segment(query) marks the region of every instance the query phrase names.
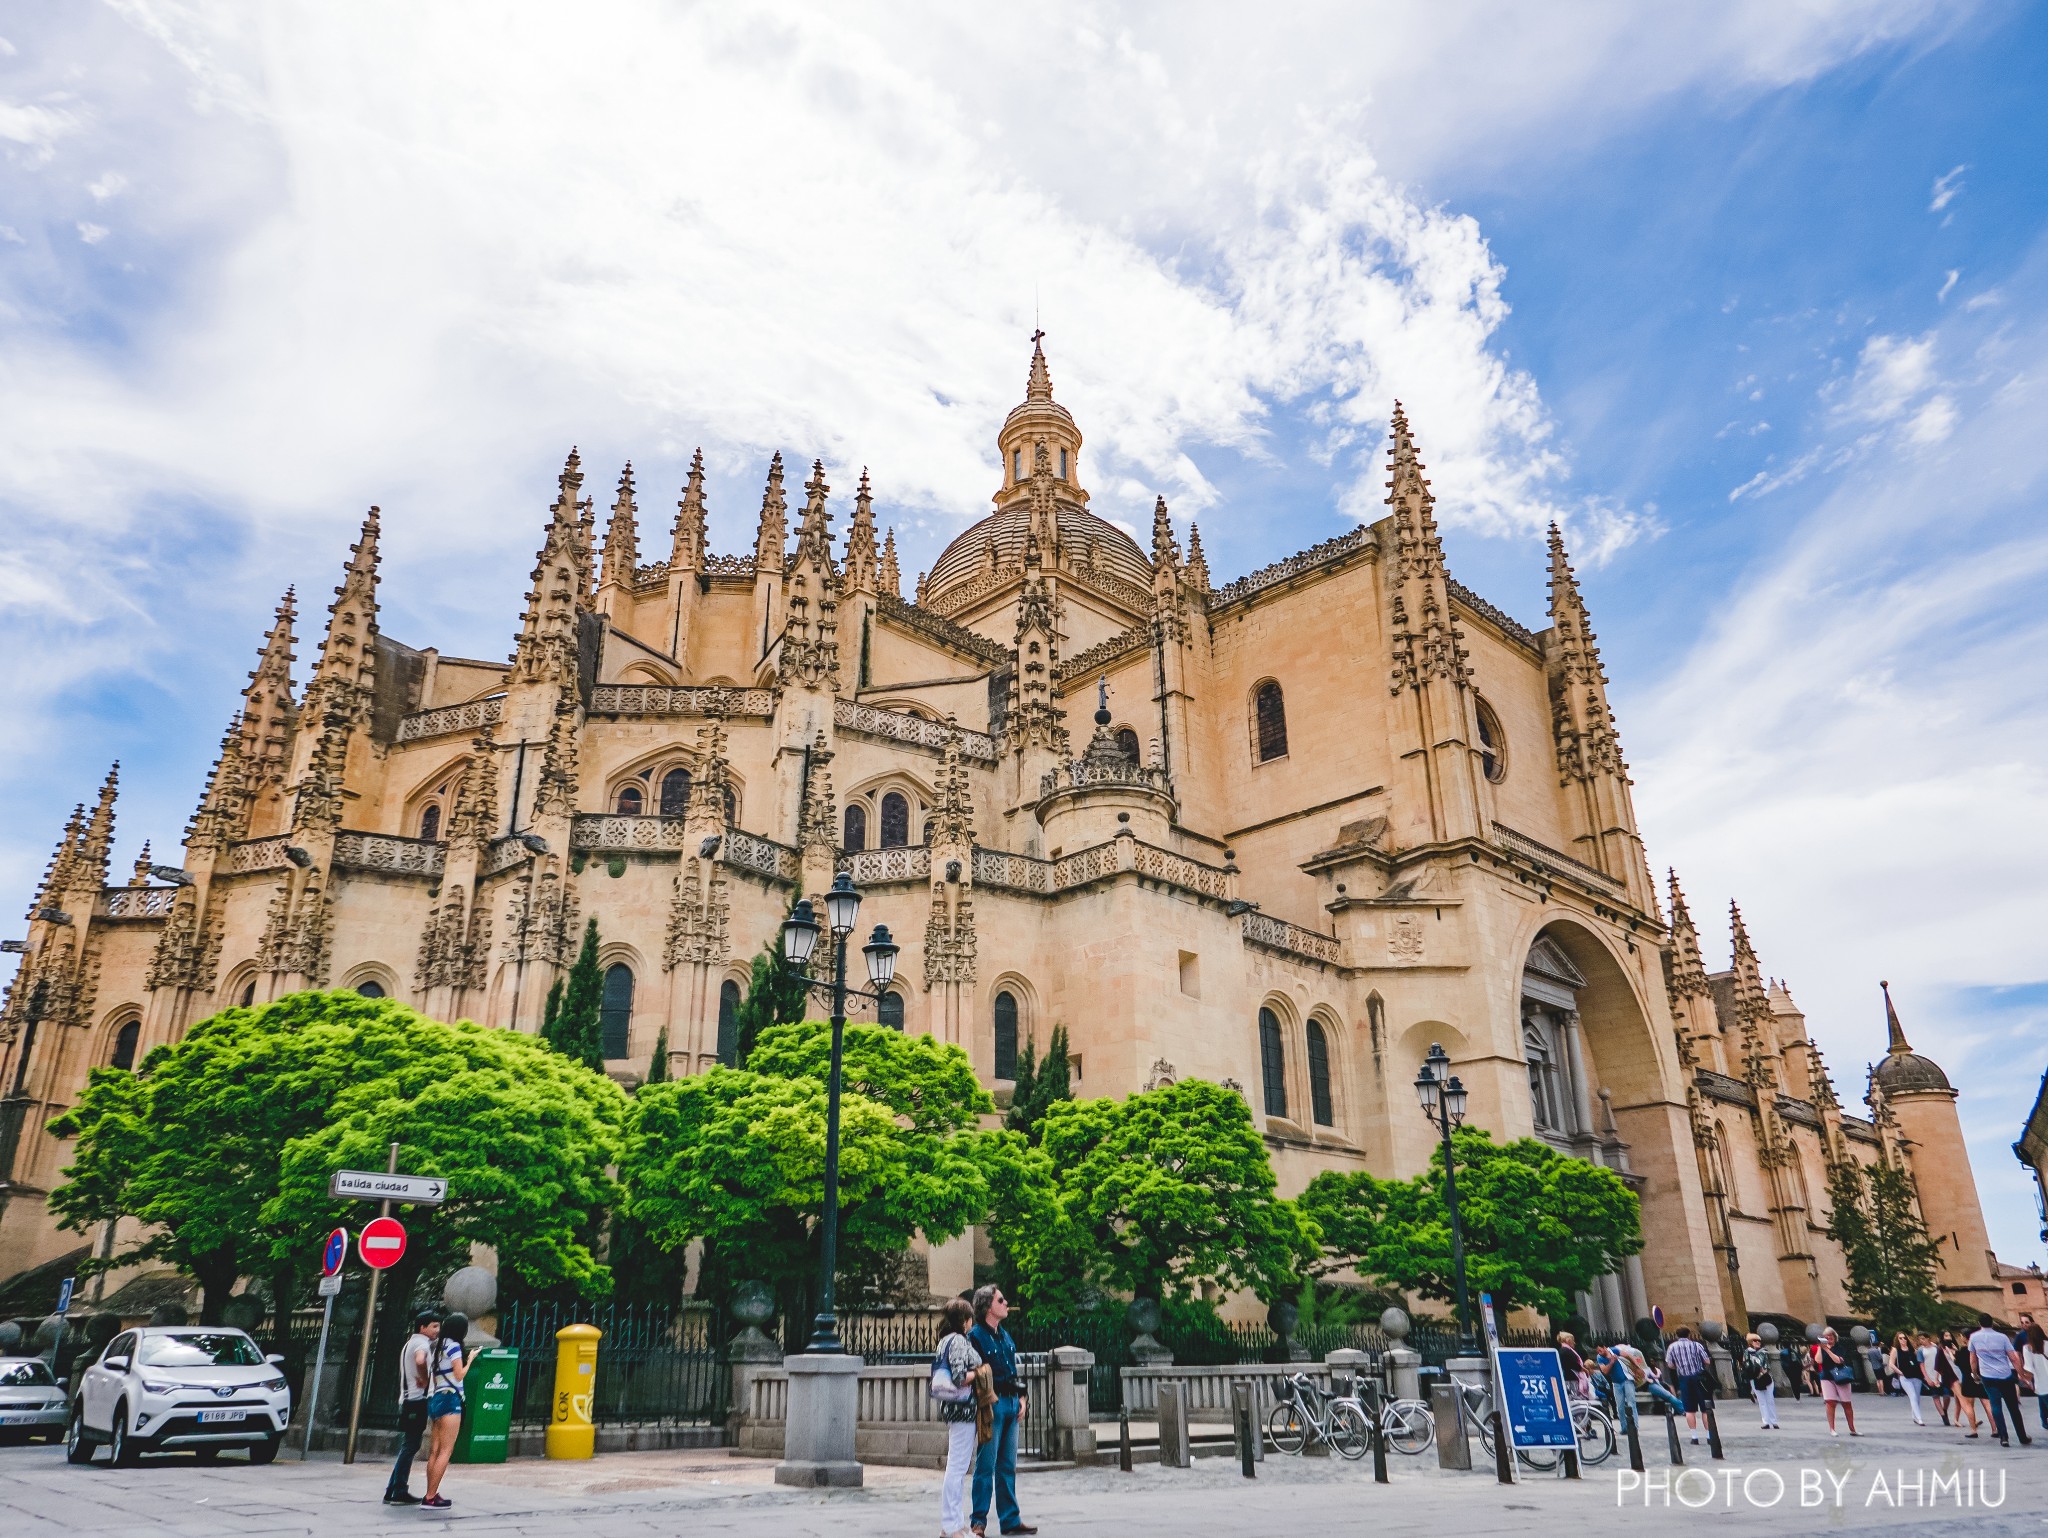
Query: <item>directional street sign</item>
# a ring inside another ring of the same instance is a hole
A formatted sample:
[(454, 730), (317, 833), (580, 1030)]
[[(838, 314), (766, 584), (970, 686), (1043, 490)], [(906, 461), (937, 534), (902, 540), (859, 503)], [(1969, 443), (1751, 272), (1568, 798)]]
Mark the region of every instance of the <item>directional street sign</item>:
[(67, 1277), (61, 1282), (56, 1312), (60, 1315), (67, 1315), (75, 1288), (75, 1278)]
[(406, 1231), (397, 1219), (386, 1217), (380, 1217), (370, 1221), (361, 1231), (359, 1247), (363, 1262), (374, 1270), (386, 1269), (397, 1263), (406, 1249)]
[(328, 1235), (324, 1245), (321, 1264), (323, 1276), (335, 1276), (341, 1271), (346, 1259), (349, 1237), (347, 1229), (338, 1227)]
[(330, 1180), (330, 1195), (335, 1197), (410, 1203), (420, 1205), (438, 1205), (447, 1198), (447, 1181), (439, 1177), (349, 1170), (336, 1171)]

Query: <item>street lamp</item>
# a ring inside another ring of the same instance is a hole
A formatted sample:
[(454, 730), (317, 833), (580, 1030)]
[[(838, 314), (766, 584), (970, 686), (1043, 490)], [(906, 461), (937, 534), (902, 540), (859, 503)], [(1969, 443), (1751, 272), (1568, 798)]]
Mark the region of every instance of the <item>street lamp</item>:
[(893, 976), (898, 949), (885, 925), (877, 925), (863, 949), (872, 990), (849, 989), (846, 982), (847, 942), (854, 929), (862, 898), (847, 872), (840, 872), (823, 900), (834, 943), (834, 969), (831, 983), (809, 977), (807, 970), (822, 931), (810, 899), (799, 900), (782, 928), (782, 953), (785, 972), (811, 989), (828, 990), (833, 998), (820, 1261), (820, 1304), (806, 1352), (839, 1354), (844, 1351), (838, 1335), (835, 1304), (841, 1082), (846, 1005), (849, 997), (878, 1002)]
[(1440, 1044), (1432, 1044), (1415, 1084), (1422, 1111), (1439, 1129), (1446, 1171), (1446, 1197), (1450, 1223), (1456, 1309), (1461, 1349), (1470, 1349), (1473, 1337), (1470, 1328), (1461, 1218), (1455, 1177), (1452, 1132), (1465, 1118), (1470, 1095), (1457, 1076), (1449, 1073), (1450, 1059)]

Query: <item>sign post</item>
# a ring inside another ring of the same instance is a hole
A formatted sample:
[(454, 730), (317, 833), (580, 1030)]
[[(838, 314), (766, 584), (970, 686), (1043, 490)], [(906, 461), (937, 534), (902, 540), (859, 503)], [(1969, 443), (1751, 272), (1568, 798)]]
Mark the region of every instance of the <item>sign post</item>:
[(57, 1325), (51, 1353), (51, 1370), (56, 1371), (68, 1318), (68, 1313), (75, 1289), (75, 1277), (66, 1277), (61, 1281), (56, 1309)]
[(394, 1202), (431, 1206), (443, 1203), (447, 1196), (447, 1180), (435, 1176), (401, 1175), (398, 1170), (399, 1143), (391, 1143), (386, 1172), (339, 1170), (330, 1178), (330, 1194), (337, 1198), (375, 1200), (380, 1203), (379, 1217), (365, 1226), (359, 1238), (360, 1255), (371, 1271), (362, 1336), (351, 1393), (348, 1429), (343, 1458), (344, 1465), (354, 1463), (361, 1411), (375, 1326), (381, 1272), (398, 1262), (405, 1250), (405, 1231), (390, 1214)]
[(1496, 1476), (1501, 1484), (1513, 1485), (1519, 1482), (1519, 1469), (1508, 1427), (1504, 1384), (1500, 1365), (1498, 1328), (1490, 1292), (1481, 1292), (1479, 1304), (1493, 1393)]
[[(351, 1392), (348, 1426), (342, 1462), (348, 1466), (354, 1463), (358, 1437), (362, 1397), (368, 1373), (368, 1366), (374, 1334), (381, 1268), (373, 1268), (371, 1272), (355, 1374)], [(396, 1176), (399, 1144), (393, 1141), (389, 1150), (388, 1173)], [(386, 1198), (380, 1205), (380, 1219), (389, 1219), (391, 1202)]]
[(340, 1272), (347, 1255), (348, 1235), (346, 1228), (337, 1228), (329, 1234), (323, 1246), (320, 1291), (323, 1302), (323, 1321), (316, 1351), (316, 1360), (309, 1388), (302, 1390), (305, 1412), (300, 1458), (302, 1462), (307, 1458), (322, 1378), (332, 1316), (334, 1296), (340, 1291)]

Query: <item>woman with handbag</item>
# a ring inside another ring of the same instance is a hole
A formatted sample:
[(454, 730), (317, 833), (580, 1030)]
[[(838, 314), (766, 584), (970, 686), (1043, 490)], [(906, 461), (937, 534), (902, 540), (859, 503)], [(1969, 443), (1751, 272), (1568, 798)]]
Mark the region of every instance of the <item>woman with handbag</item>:
[(1840, 1350), (1838, 1333), (1831, 1327), (1826, 1330), (1816, 1348), (1816, 1355), (1821, 1377), (1821, 1394), (1825, 1407), (1830, 1436), (1836, 1436), (1836, 1413), (1838, 1404), (1846, 1418), (1849, 1437), (1860, 1436), (1855, 1427), (1853, 1401), (1853, 1386), (1856, 1374), (1854, 1366)]
[(948, 1431), (948, 1452), (941, 1494), (942, 1535), (946, 1538), (964, 1538), (967, 1533), (967, 1487), (975, 1462), (977, 1447), (977, 1377), (985, 1374), (982, 1359), (966, 1335), (974, 1319), (970, 1301), (957, 1297), (945, 1304), (931, 1374), (930, 1395), (939, 1402), (939, 1414)]
[(1749, 1333), (1740, 1366), (1760, 1413), (1760, 1429), (1780, 1429), (1776, 1408), (1776, 1382), (1770, 1355), (1758, 1334)]
[(1924, 1426), (1921, 1401), (1924, 1382), (1921, 1376), (1920, 1363), (1908, 1332), (1898, 1331), (1885, 1357), (1886, 1370), (1907, 1397), (1915, 1426)]

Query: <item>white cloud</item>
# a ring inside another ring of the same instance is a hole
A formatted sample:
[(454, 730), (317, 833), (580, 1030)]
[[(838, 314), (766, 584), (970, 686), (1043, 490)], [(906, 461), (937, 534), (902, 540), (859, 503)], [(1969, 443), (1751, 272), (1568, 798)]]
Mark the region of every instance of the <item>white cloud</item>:
[(119, 172), (108, 170), (87, 186), (87, 190), (96, 201), (105, 201), (117, 195), (128, 187), (127, 178)]
[(1937, 294), (1937, 302), (1945, 302), (1946, 298), (1956, 285), (1960, 276), (1960, 269), (1949, 269), (1945, 275), (1945, 279)]
[(0, 139), (26, 147), (35, 153), (37, 159), (46, 160), (53, 154), (56, 142), (79, 128), (80, 122), (75, 114), (62, 108), (37, 104), (0, 101)]
[(1935, 179), (1932, 188), (1929, 212), (1942, 212), (1964, 189), (1960, 178), (1969, 167), (1959, 164), (1950, 171)]
[(80, 239), (88, 245), (96, 244), (103, 240), (110, 232), (108, 227), (91, 222), (81, 221), (76, 226)]

